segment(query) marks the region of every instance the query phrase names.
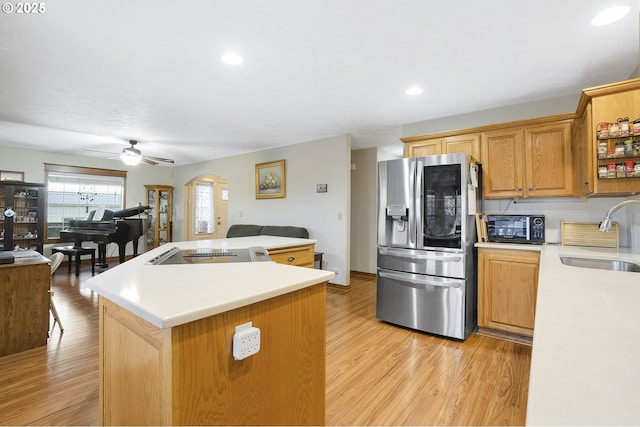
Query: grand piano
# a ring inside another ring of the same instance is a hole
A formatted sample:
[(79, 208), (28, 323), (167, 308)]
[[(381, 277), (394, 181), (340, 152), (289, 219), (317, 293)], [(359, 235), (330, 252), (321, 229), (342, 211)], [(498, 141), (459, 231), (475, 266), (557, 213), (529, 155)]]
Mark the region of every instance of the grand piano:
[(98, 244), (98, 266), (107, 268), (106, 255), (106, 244), (115, 242), (118, 246), (120, 264), (125, 261), (126, 246), (128, 242), (132, 241), (134, 257), (138, 254), (138, 239), (145, 233), (146, 225), (146, 218), (131, 218), (148, 210), (151, 206), (138, 206), (117, 211), (105, 210), (100, 220), (93, 220), (96, 211), (91, 211), (86, 219), (78, 220), (70, 220), (68, 228), (60, 231), (61, 239), (74, 241), (74, 247), (81, 247), (83, 241), (92, 241)]

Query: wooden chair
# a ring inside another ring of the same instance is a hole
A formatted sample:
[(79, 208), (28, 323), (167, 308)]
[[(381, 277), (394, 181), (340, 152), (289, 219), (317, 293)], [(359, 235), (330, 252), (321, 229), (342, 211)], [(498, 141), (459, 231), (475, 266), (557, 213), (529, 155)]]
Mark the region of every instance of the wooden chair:
[[(57, 310), (54, 303), (53, 298), (54, 292), (50, 289), (50, 311), (52, 314), (54, 319), (49, 336), (52, 333), (56, 323), (57, 322), (59, 326), (61, 334), (65, 331), (59, 317)], [(61, 252), (57, 252), (52, 254), (50, 258), (51, 262), (51, 269), (50, 276), (51, 278), (57, 269), (61, 264), (63, 260), (65, 255)]]

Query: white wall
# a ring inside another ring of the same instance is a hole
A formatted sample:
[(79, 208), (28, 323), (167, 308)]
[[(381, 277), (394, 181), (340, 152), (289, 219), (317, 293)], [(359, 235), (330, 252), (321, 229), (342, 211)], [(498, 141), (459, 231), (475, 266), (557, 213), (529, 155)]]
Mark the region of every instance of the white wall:
[[(187, 166), (174, 168), (174, 223), (181, 226), (174, 229), (174, 241), (183, 240), (184, 208), (184, 185), (195, 177), (205, 174), (218, 175), (229, 182), (228, 224), (288, 225), (305, 227), (309, 230), (310, 238), (317, 239), (316, 251), (324, 252), (325, 268), (337, 272), (337, 276), (330, 282), (341, 285), (349, 285), (350, 187), (351, 139), (348, 134), (334, 137), (220, 159), (211, 160)], [(276, 199), (255, 199), (255, 164), (273, 161), (286, 159), (286, 198)], [(327, 193), (316, 193), (316, 184), (327, 184)]]
[(402, 133), (404, 137), (456, 130), (499, 123), (567, 113), (575, 113), (581, 93), (573, 95), (522, 104), (510, 105), (498, 108), (451, 116), (411, 123), (403, 125)]
[(152, 184), (165, 185), (171, 185), (172, 180), (171, 175), (172, 169), (168, 167), (154, 166), (143, 164), (132, 166), (126, 166), (118, 159), (105, 159), (81, 156), (75, 156), (25, 149), (0, 146), (0, 170), (20, 171), (25, 173), (25, 182), (44, 183), (44, 163), (84, 167), (88, 167), (127, 171), (127, 182), (125, 207), (135, 207), (140, 201), (143, 205), (146, 199), (144, 185)]
[(351, 175), (351, 246), (350, 257), (352, 270), (361, 272), (376, 273), (376, 218), (375, 213), (377, 192), (376, 188), (377, 178), (377, 152), (375, 148), (351, 151), (351, 162), (352, 166)]
[[(0, 170), (20, 171), (25, 173), (25, 181), (33, 183), (44, 183), (44, 163), (74, 166), (122, 170), (127, 170), (127, 182), (125, 200), (125, 207), (134, 207), (140, 203), (144, 204), (146, 199), (144, 185), (153, 184), (172, 185), (172, 168), (142, 164), (133, 167), (124, 165), (120, 160), (110, 160), (91, 157), (57, 154), (41, 151), (0, 146)], [(108, 245), (108, 257), (117, 256), (118, 252), (116, 245)], [(127, 244), (127, 254), (133, 254), (132, 245)], [(141, 238), (139, 249), (145, 246)], [(49, 255), (48, 245), (44, 255)]]
[[(377, 265), (377, 173), (379, 161), (394, 159), (400, 157), (375, 148), (352, 151), (351, 192), (351, 249), (350, 253), (351, 261), (351, 270), (355, 271), (375, 274)], [(403, 144), (398, 140), (399, 145)]]

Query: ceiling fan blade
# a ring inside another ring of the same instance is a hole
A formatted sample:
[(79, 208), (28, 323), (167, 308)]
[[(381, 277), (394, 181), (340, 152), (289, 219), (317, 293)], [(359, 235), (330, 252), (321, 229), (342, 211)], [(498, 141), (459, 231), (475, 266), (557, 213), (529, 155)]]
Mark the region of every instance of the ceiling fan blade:
[(151, 160), (145, 156), (143, 156), (141, 160), (146, 163), (152, 165), (157, 165), (158, 163), (152, 160)]
[(174, 160), (166, 158), (157, 157), (153, 156), (143, 156), (147, 159), (149, 159), (155, 161), (165, 162), (170, 163), (174, 163)]
[(94, 150), (90, 149), (82, 148), (82, 151), (93, 152), (97, 153), (108, 154), (114, 156), (118, 156), (119, 154), (120, 153), (109, 152), (98, 150)]

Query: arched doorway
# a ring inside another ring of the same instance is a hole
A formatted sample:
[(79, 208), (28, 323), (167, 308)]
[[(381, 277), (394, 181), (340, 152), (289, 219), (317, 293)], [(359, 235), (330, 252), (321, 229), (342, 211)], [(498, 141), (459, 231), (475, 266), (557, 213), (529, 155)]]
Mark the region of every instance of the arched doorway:
[(185, 227), (184, 234), (187, 240), (219, 239), (226, 237), (228, 212), (228, 182), (219, 176), (211, 175), (203, 175), (193, 179), (185, 185)]

